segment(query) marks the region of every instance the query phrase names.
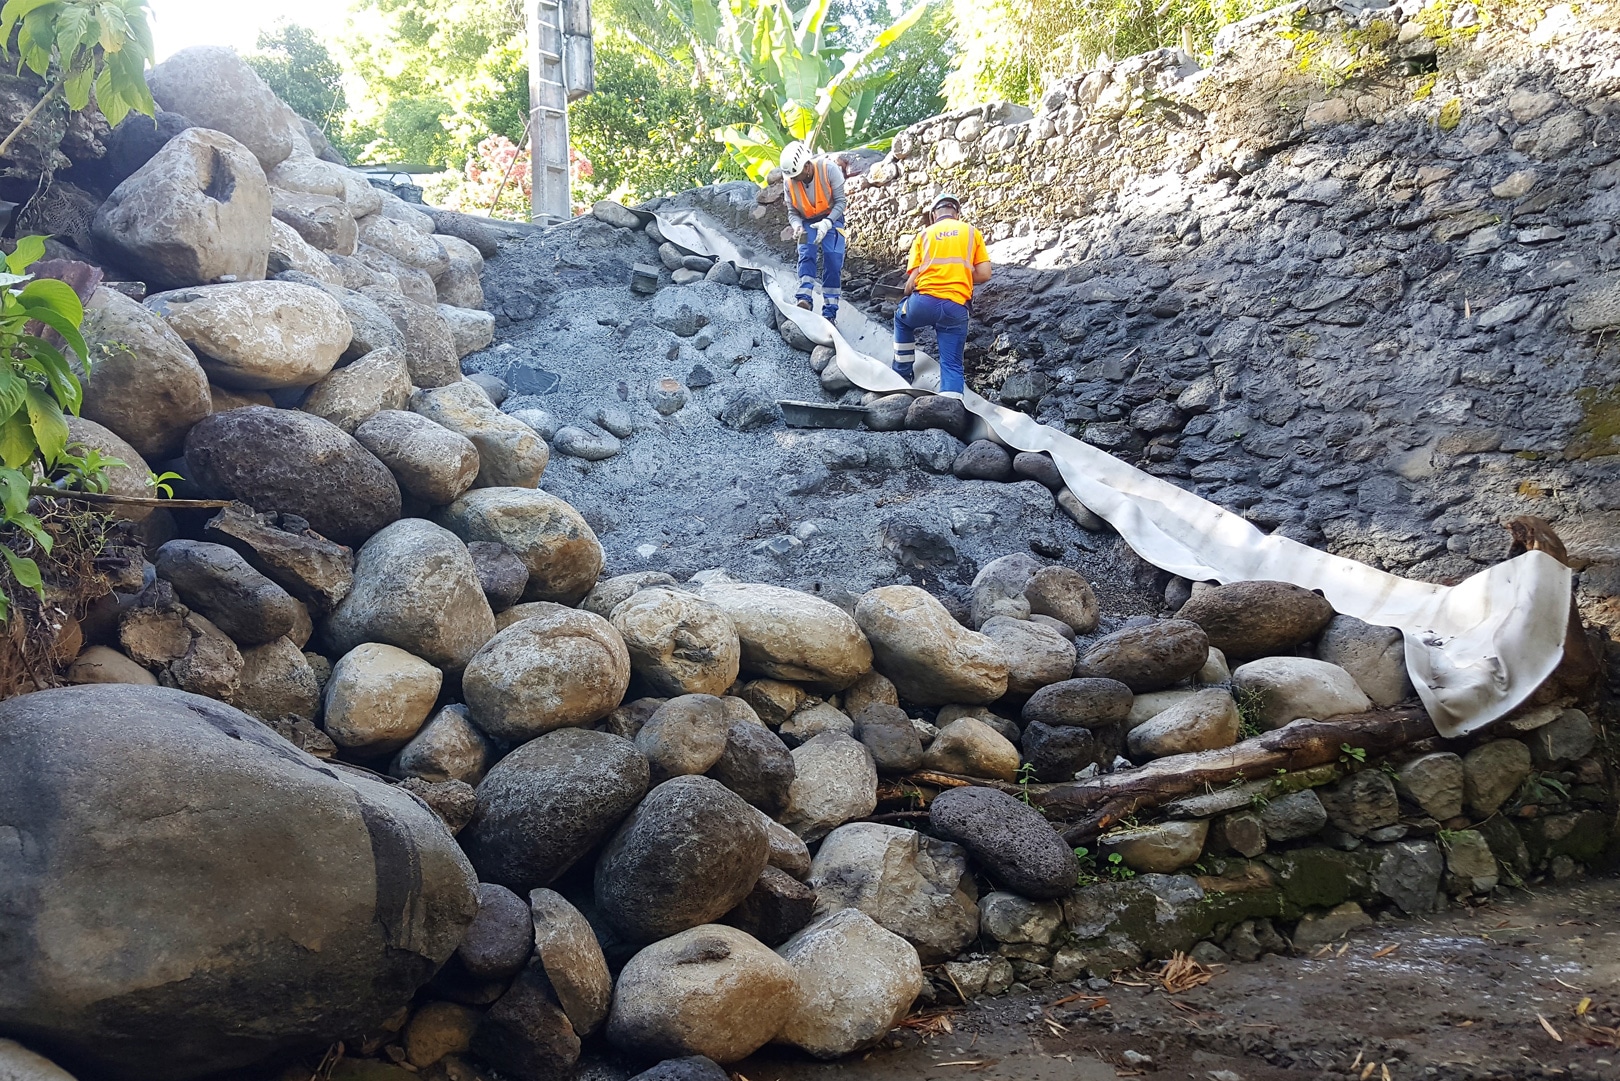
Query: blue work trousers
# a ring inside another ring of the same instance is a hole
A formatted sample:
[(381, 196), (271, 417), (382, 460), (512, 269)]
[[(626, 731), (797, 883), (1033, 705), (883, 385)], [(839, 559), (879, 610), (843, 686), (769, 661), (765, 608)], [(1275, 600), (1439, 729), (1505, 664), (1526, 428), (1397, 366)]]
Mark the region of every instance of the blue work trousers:
[(835, 221), (834, 226), (818, 245), (814, 233), (815, 223), (806, 223), (808, 234), (805, 241), (797, 246), (799, 281), (797, 299), (813, 302), (815, 285), (817, 280), (817, 258), (819, 250), (822, 266), (820, 278), (823, 288), (823, 317), (834, 320), (841, 301), (841, 280), (847, 245), (840, 223)]
[(914, 378), (915, 330), (925, 326), (934, 326), (937, 336), (940, 371), (940, 391), (960, 393), (965, 389), (963, 357), (969, 321), (969, 308), (965, 305), (923, 293), (912, 293), (897, 309), (894, 316), (894, 370), (908, 380)]

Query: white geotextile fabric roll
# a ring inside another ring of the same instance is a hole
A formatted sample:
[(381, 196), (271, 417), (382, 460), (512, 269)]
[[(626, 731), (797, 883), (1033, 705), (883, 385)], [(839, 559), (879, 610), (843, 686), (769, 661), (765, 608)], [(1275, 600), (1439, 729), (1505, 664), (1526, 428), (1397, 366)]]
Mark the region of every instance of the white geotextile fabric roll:
[[(1073, 495), (1117, 530), (1137, 554), (1155, 566), (1194, 581), (1278, 580), (1321, 592), (1337, 612), (1403, 631), (1407, 667), (1419, 695), (1441, 735), (1458, 736), (1481, 728), (1516, 708), (1552, 673), (1562, 659), (1571, 595), (1571, 571), (1559, 561), (1534, 550), (1448, 587), (1405, 579), (1277, 535), (1265, 535), (1244, 519), (1026, 415), (988, 401), (969, 390), (963, 400), (984, 431), (1017, 450), (1049, 452)], [(684, 248), (761, 270), (774, 305), (815, 343), (834, 347), (840, 369), (853, 383), (871, 392), (903, 392), (914, 388), (890, 369), (891, 333), (851, 307), (840, 309), (838, 326), (796, 306), (797, 272), (739, 247), (725, 230), (694, 210), (657, 215), (662, 235)], [(937, 386), (937, 364), (918, 352), (917, 386)]]

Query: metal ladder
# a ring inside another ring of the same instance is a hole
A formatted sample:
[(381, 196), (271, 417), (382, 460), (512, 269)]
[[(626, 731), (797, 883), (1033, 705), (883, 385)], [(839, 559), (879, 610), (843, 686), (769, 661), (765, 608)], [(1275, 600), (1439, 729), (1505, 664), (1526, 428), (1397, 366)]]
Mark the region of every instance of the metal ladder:
[(568, 95), (564, 56), (563, 0), (530, 0), (528, 7), (529, 17), (532, 198), (531, 221), (552, 226), (571, 217), (571, 195), (567, 106)]

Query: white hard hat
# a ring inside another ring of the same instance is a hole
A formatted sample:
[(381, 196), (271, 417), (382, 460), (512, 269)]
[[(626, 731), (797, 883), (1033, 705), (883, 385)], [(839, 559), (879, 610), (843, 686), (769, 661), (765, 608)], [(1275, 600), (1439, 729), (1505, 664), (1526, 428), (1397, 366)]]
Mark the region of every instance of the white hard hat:
[(780, 159), (780, 167), (786, 177), (795, 177), (801, 172), (812, 157), (812, 153), (808, 145), (803, 141), (795, 141), (790, 143), (783, 149)]

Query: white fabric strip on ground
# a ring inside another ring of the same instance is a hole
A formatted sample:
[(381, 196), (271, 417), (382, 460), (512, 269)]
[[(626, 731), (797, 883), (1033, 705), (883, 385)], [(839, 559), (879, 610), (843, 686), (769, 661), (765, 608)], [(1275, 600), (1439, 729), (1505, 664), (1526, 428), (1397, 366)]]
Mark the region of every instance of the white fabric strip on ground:
[[(969, 390), (963, 402), (977, 419), (975, 436), (990, 436), (1017, 450), (1049, 452), (1073, 494), (1089, 509), (1112, 525), (1140, 557), (1160, 568), (1195, 581), (1279, 580), (1322, 592), (1335, 610), (1376, 625), (1398, 627), (1404, 634), (1406, 663), (1418, 693), (1441, 735), (1457, 736), (1482, 728), (1517, 708), (1553, 671), (1562, 659), (1571, 595), (1571, 570), (1547, 554), (1535, 550), (1480, 572), (1452, 587), (1412, 581), (1277, 535), (1265, 535), (1241, 517), (1021, 413), (990, 402)], [(891, 355), (891, 333), (853, 308), (840, 309), (837, 325), (794, 304), (795, 272), (740, 248), (727, 232), (696, 211), (657, 215), (662, 235), (687, 249), (762, 270), (767, 292), (783, 316), (793, 321), (812, 342), (833, 347), (842, 373), (865, 391), (888, 392), (938, 388), (938, 363), (921, 351), (916, 354), (917, 379), (909, 384), (877, 357)]]

